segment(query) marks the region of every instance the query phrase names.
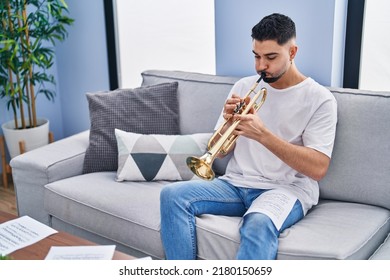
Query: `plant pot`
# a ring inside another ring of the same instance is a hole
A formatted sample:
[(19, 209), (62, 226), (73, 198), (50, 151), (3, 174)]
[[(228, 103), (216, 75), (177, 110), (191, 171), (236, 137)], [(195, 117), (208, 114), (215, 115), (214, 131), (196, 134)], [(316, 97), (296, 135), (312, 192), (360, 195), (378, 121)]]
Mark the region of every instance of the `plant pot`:
[(8, 122), (3, 124), (2, 128), (6, 144), (11, 158), (13, 158), (20, 154), (20, 149), (19, 142), (24, 140), (25, 148), (26, 152), (48, 144), (49, 142), (49, 120), (45, 119), (37, 119), (37, 127), (33, 128), (23, 129), (15, 129), (14, 120)]

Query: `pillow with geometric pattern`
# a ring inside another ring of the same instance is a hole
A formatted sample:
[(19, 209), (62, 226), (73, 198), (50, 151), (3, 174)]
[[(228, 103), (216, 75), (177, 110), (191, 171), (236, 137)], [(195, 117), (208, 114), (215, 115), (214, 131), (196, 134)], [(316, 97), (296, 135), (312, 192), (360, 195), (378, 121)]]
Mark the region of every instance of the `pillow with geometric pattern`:
[(150, 181), (165, 180), (170, 181), (189, 180), (197, 178), (187, 166), (186, 161), (187, 157), (192, 156), (200, 156), (204, 154), (206, 150), (208, 141), (213, 133), (199, 133), (188, 135), (171, 135), (149, 134), (139, 134), (115, 129), (115, 133), (118, 147), (118, 167), (116, 181)]

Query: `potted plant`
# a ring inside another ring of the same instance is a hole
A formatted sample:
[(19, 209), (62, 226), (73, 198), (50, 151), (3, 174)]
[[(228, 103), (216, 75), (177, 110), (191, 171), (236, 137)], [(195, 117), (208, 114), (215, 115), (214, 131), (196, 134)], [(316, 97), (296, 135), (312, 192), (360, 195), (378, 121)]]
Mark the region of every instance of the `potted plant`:
[[(66, 26), (72, 24), (74, 20), (67, 16), (68, 10), (65, 0), (0, 0), (0, 97), (6, 99), (7, 109), (13, 111), (13, 120), (2, 125), (4, 136), (11, 158), (18, 154), (21, 139), (26, 142), (26, 151), (48, 143), (49, 128), (47, 119), (37, 119), (36, 99), (39, 95), (43, 95), (49, 100), (54, 100), (55, 91), (49, 87), (55, 85), (54, 77), (46, 71), (52, 67), (55, 57), (54, 48), (56, 41), (63, 41), (67, 35)], [(37, 134), (42, 131), (44, 135), (36, 140), (31, 140), (26, 136), (21, 136), (22, 131)], [(17, 140), (11, 140), (12, 135), (16, 134)]]

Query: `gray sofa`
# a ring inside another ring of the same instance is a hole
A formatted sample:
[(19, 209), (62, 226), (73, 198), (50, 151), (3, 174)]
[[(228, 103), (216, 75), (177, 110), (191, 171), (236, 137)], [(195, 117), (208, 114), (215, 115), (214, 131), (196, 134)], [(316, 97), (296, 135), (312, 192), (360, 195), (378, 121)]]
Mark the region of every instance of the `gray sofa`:
[[(337, 100), (339, 116), (336, 139), (331, 165), (327, 175), (320, 183), (320, 202), (302, 220), (281, 234), (277, 259), (390, 259), (390, 243), (388, 235), (390, 231), (390, 128), (390, 93), (334, 88), (330, 88)], [(89, 132), (85, 131), (14, 158), (11, 163), (16, 191), (19, 215), (28, 215), (59, 230), (63, 230), (102, 244), (116, 244), (118, 249), (138, 257), (149, 256), (158, 259), (164, 258), (160, 235), (159, 193), (168, 182), (115, 182), (115, 172), (82, 173), (83, 160), (89, 143)], [(179, 81), (178, 95), (180, 110), (180, 122), (181, 134), (188, 134), (212, 131), (228, 92), (238, 78), (184, 72), (151, 70), (143, 73), (143, 86), (173, 81)], [(239, 217), (203, 215), (196, 219), (197, 229), (198, 259), (233, 259), (239, 244)], [(226, 161), (216, 162), (216, 172), (223, 172)]]

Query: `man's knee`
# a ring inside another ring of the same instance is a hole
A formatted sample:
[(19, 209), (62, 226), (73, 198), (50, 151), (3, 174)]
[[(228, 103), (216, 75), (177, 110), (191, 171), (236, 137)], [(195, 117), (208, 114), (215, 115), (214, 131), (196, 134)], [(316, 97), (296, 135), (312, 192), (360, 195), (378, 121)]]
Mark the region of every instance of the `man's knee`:
[(172, 196), (177, 195), (178, 191), (179, 193), (181, 189), (181, 187), (183, 184), (183, 182), (177, 182), (175, 183), (171, 183), (164, 186), (161, 191), (160, 196)]
[(271, 233), (277, 235), (277, 230), (274, 225), (271, 219), (266, 215), (262, 213), (257, 212), (254, 212), (247, 214), (244, 216), (243, 227), (252, 228), (256, 228), (256, 231), (260, 233), (260, 232), (264, 232)]
[(190, 188), (183, 182), (176, 182), (178, 183), (174, 183), (164, 186), (161, 191), (160, 196), (160, 200), (161, 204), (165, 204), (167, 203), (171, 204), (174, 202), (184, 201), (189, 194)]

